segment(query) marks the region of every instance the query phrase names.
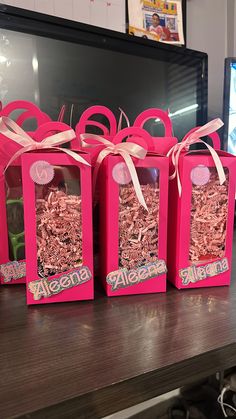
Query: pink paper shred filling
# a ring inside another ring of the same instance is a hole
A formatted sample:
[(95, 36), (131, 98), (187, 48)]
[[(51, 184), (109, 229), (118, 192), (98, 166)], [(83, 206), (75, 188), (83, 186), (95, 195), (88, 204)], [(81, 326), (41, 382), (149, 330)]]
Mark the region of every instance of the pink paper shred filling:
[(39, 273), (43, 276), (47, 276), (66, 271), (77, 267), (82, 264), (82, 245), (81, 214), (81, 196), (69, 195), (57, 188), (51, 187), (47, 195), (44, 199), (36, 199), (37, 221), (37, 239), (38, 249), (37, 253), (39, 269)]
[(119, 267), (124, 268), (131, 269), (153, 261), (157, 260), (158, 250), (158, 229), (159, 207), (159, 192), (158, 183), (141, 185), (141, 189), (149, 211), (148, 212), (142, 207), (138, 201), (132, 184), (120, 186), (119, 207), (119, 233), (120, 237), (119, 246)]
[(191, 238), (189, 256), (192, 262), (217, 258), (223, 258), (225, 251), (226, 225), (228, 210), (228, 173), (226, 176), (226, 180), (224, 184), (220, 185), (216, 169), (211, 169), (211, 174), (209, 182), (206, 185), (200, 186), (193, 185), (192, 190), (191, 224)]

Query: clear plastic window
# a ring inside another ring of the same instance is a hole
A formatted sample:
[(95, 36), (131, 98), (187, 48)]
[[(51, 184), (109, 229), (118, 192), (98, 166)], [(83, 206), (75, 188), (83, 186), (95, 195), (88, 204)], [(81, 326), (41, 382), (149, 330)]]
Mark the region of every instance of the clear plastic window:
[(15, 260), (19, 261), (25, 259), (25, 250), (24, 227), (23, 198), (22, 195), (22, 183), (21, 166), (11, 166), (6, 170), (5, 177), (6, 201), (7, 224), (8, 228), (9, 257), (11, 261)]
[(142, 207), (137, 198), (132, 181), (126, 184), (120, 185), (119, 192), (119, 267), (130, 269), (135, 268), (157, 260), (158, 256), (158, 234), (159, 212), (159, 171), (155, 168), (136, 168), (143, 195), (148, 208), (148, 212)]
[(40, 276), (50, 276), (79, 267), (82, 263), (82, 217), (81, 198), (80, 169), (76, 166), (53, 166), (54, 172), (53, 180), (49, 183), (45, 185), (35, 185), (36, 189), (36, 214), (37, 236), (37, 246), (38, 272)]
[(226, 176), (226, 180), (222, 186), (220, 184), (216, 168), (209, 168), (200, 164), (191, 171), (192, 187), (191, 218), (190, 243), (189, 258), (191, 263), (198, 263), (224, 257), (225, 253), (225, 248), (226, 228), (228, 209), (228, 184), (229, 176), (227, 167), (224, 169)]

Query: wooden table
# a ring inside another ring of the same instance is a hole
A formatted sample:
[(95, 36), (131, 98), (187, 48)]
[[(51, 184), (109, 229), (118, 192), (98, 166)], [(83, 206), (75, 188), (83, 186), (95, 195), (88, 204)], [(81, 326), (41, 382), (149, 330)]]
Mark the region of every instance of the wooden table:
[(99, 418), (212, 374), (218, 370), (229, 368), (236, 364), (236, 259), (231, 287), (201, 289), (180, 291), (170, 287), (167, 294), (106, 298), (98, 291), (95, 302), (70, 303), (31, 307), (25, 305), (24, 286), (2, 286), (0, 290), (0, 382), (0, 419), (24, 416), (28, 418)]

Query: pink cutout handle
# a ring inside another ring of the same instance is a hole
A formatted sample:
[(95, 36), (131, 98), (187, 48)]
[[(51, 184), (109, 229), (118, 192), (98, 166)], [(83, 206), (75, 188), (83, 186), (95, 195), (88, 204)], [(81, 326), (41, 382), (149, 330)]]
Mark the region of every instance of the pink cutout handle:
[(56, 121), (50, 121), (38, 127), (34, 134), (34, 140), (39, 142), (43, 140), (45, 138), (58, 132), (63, 132), (69, 130), (71, 130), (71, 127), (68, 125), (62, 122)]
[(129, 142), (133, 142), (139, 145), (148, 150), (152, 150), (153, 148), (153, 140), (149, 133), (147, 131), (142, 128), (131, 126), (133, 127), (127, 127), (123, 129), (117, 133), (113, 140), (113, 143), (116, 144), (121, 143), (123, 139), (124, 139), (128, 136), (127, 140), (125, 141)]
[[(221, 143), (220, 138), (217, 132), (213, 132), (213, 133), (207, 135), (212, 141), (213, 148), (216, 150), (221, 150)], [(201, 126), (199, 126), (191, 129), (185, 136), (182, 141), (185, 141), (190, 134), (194, 133), (197, 129), (201, 128)]]
[[(92, 121), (87, 121), (86, 126), (95, 126), (99, 128), (100, 129), (101, 129), (103, 137), (104, 136), (109, 136), (110, 134), (109, 129), (101, 123), (100, 122), (91, 120)], [(77, 133), (77, 129), (78, 123), (76, 127), (76, 131)], [(86, 132), (85, 130), (84, 133)]]
[[(86, 127), (90, 125), (99, 127), (102, 131), (103, 136), (104, 135), (108, 135), (111, 137), (115, 136), (115, 135), (117, 131), (117, 126), (116, 119), (112, 111), (108, 108), (104, 106), (99, 105), (97, 106), (92, 106), (84, 111), (77, 125), (76, 126), (76, 133), (77, 135), (81, 134), (86, 133)], [(89, 119), (93, 116), (97, 114), (98, 115), (99, 114), (105, 116), (109, 122), (110, 126), (109, 130), (105, 125)]]
[(160, 119), (163, 123), (165, 130), (165, 137), (173, 137), (172, 124), (167, 112), (157, 108), (151, 108), (144, 111), (139, 114), (134, 122), (134, 126), (138, 127), (143, 128), (144, 124), (150, 119)]
[(27, 119), (30, 119), (34, 117), (36, 118), (38, 126), (39, 126), (42, 124), (48, 122), (46, 121), (50, 121), (50, 119), (47, 115), (46, 113), (41, 112), (41, 113), (38, 119), (37, 117), (32, 115), (31, 111), (26, 111), (19, 115), (19, 116), (16, 121), (17, 124), (22, 127), (24, 123)]
[[(117, 126), (116, 119), (114, 115), (110, 109), (104, 106), (100, 105), (95, 105), (97, 106), (92, 106), (85, 110), (81, 116), (79, 121), (76, 126), (75, 130), (76, 134), (76, 139), (71, 142), (71, 147), (75, 150), (81, 150), (82, 148), (80, 137), (80, 134), (86, 133), (87, 126), (95, 126), (101, 129), (102, 133), (101, 135), (106, 137), (107, 139), (112, 140), (115, 135), (117, 131)], [(95, 115), (102, 115), (106, 117), (109, 122), (110, 127), (109, 129), (104, 125), (100, 122), (88, 119)]]
[(26, 119), (35, 118), (38, 126), (51, 120), (49, 116), (45, 113), (40, 110), (36, 105), (31, 102), (21, 100), (17, 100), (12, 102), (11, 102), (4, 107), (3, 108), (1, 112), (2, 117), (3, 116), (9, 116), (13, 111), (18, 110), (26, 110), (17, 118), (16, 123), (20, 126), (22, 126)]

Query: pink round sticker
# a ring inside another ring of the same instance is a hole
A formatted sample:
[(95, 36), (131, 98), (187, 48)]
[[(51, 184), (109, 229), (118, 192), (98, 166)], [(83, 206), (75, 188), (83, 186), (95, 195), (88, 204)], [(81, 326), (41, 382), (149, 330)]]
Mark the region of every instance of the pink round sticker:
[(131, 179), (131, 176), (126, 164), (123, 162), (119, 163), (117, 163), (113, 168), (112, 173), (113, 179), (119, 184), (124, 185), (130, 183)]
[(203, 165), (199, 165), (195, 167), (194, 167), (191, 172), (191, 179), (192, 183), (198, 186), (202, 186), (208, 183), (210, 178), (210, 171), (208, 167)]
[(54, 176), (54, 169), (52, 165), (46, 161), (40, 161), (40, 160), (33, 163), (30, 168), (30, 175), (32, 180), (36, 183), (41, 185), (45, 185), (51, 182)]

